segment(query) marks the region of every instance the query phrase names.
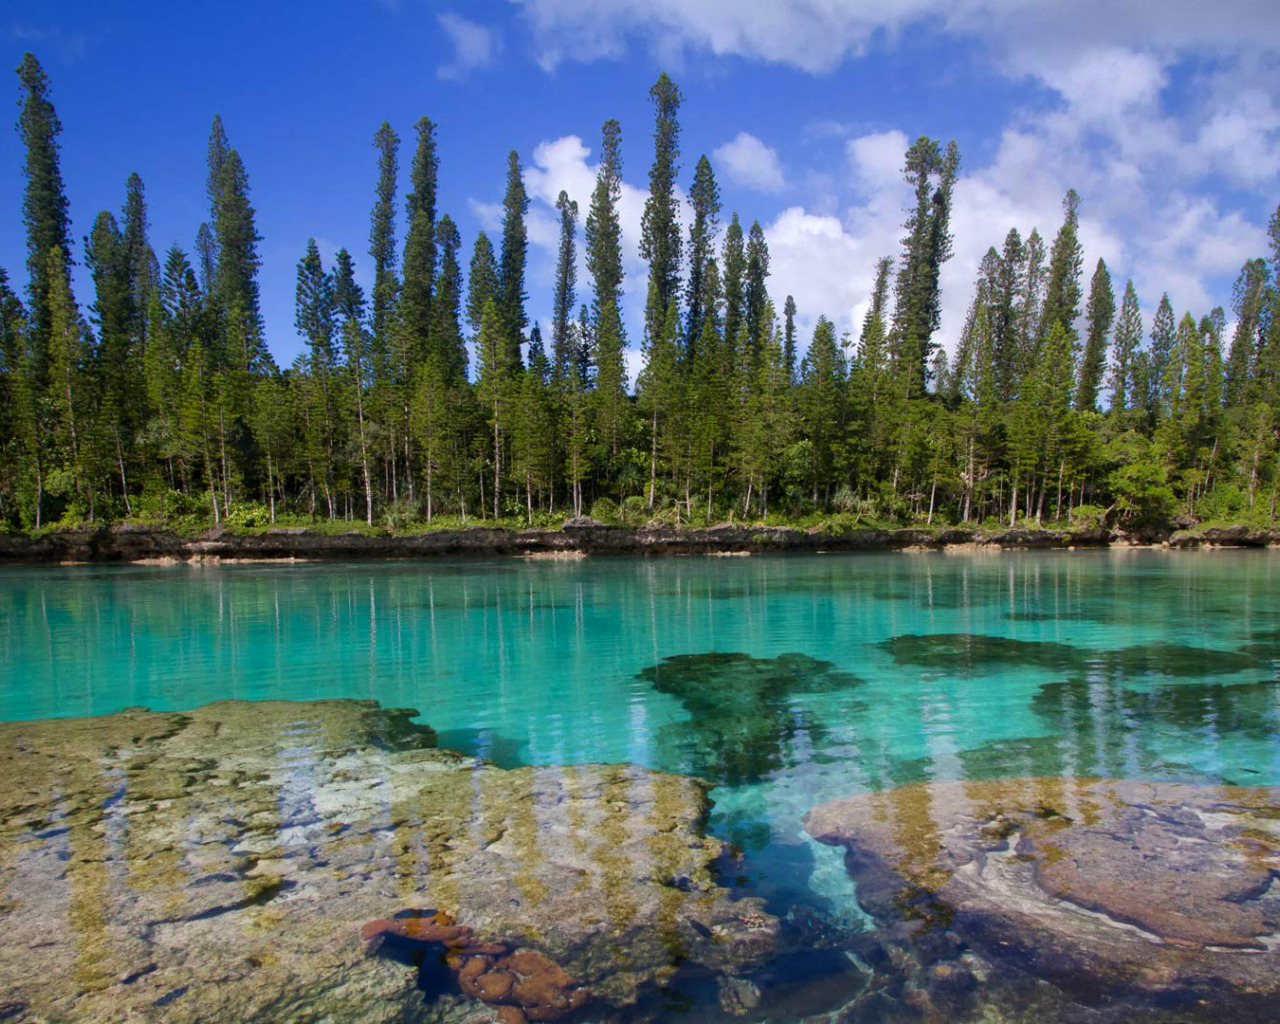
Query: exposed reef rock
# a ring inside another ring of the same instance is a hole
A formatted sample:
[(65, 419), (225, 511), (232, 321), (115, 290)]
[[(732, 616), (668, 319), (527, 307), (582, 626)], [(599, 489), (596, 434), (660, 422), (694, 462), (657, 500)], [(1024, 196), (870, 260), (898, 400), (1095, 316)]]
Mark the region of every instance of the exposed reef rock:
[(161, 527), (126, 525), (98, 528), (47, 531), (35, 537), (0, 533), (0, 562), (196, 561), (318, 559), (332, 560), (448, 557), (590, 555), (651, 555), (772, 552), (866, 552), (944, 550), (1061, 549), (1084, 547), (1163, 545), (1180, 548), (1213, 547), (1262, 547), (1280, 545), (1280, 532), (1251, 530), (1243, 527), (1135, 535), (1101, 529), (1058, 530), (1038, 529), (833, 529), (723, 524), (707, 528), (646, 527), (637, 529), (605, 525), (586, 517), (567, 521), (562, 529), (513, 530), (480, 526), (399, 534), (356, 531), (341, 533), (284, 526), (246, 534), (218, 527), (189, 537)]
[(711, 870), (723, 846), (702, 831), (709, 803), (700, 781), (623, 765), (506, 769), (435, 747), (433, 732), (412, 722), (414, 711), (381, 709), (371, 701), (223, 702), (180, 714), (133, 710), (96, 718), (0, 724), (0, 985), (6, 1021), (109, 1021), (400, 1022), (454, 1019), (468, 1006), (503, 1022), (559, 1019), (589, 1000), (605, 1014), (680, 970), (733, 975), (750, 971), (773, 951), (779, 924), (753, 899), (736, 900), (716, 884)]
[(1168, 1007), (1211, 1008), (1219, 1019), (1274, 1019), (1280, 998), (1280, 789), (1202, 786), (1103, 779), (1017, 778), (998, 781), (920, 783), (829, 802), (809, 813), (805, 827), (820, 842), (846, 847), (846, 865), (858, 884), (860, 903), (886, 927), (908, 928), (969, 946), (994, 962), (1010, 962), (1090, 1003), (1137, 995)]

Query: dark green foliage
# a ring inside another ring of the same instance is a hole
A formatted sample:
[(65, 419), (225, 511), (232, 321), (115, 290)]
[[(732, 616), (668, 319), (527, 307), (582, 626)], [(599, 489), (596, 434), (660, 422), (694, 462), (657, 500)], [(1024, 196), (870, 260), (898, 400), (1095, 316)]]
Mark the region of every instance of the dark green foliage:
[(374, 262), (374, 282), (372, 292), (372, 329), (375, 342), (380, 352), (385, 352), (389, 346), (388, 322), (396, 303), (400, 287), (396, 272), (396, 250), (394, 212), (398, 170), (398, 154), (400, 139), (388, 123), (384, 121), (375, 134), (373, 144), (378, 153), (378, 177), (375, 203), (372, 211), (369, 254)]
[(772, 326), (765, 314), (768, 298), (766, 282), (769, 275), (769, 254), (763, 231), (758, 221), (754, 221), (749, 231), (746, 249), (746, 279), (744, 293), (745, 312), (748, 334), (753, 351), (758, 353), (765, 337)]
[[(940, 271), (951, 254), (950, 215), (958, 152), (922, 137), (906, 153), (906, 177), (914, 192), (899, 259), (877, 260), (868, 309), (855, 339), (815, 307), (813, 338), (805, 345), (793, 296), (777, 312), (768, 295), (770, 257), (761, 223), (733, 216), (715, 254), (721, 200), (709, 160), (699, 159), (692, 175), (688, 236), (678, 227), (679, 92), (665, 75), (654, 85), (655, 143), (641, 242), (649, 266), (641, 362), (631, 393), (623, 299), (620, 127), (607, 121), (583, 239), (593, 295), (576, 317), (578, 205), (558, 195), (559, 237), (548, 345), (525, 311), (530, 202), (517, 154), (508, 157), (501, 248), (477, 235), (464, 285), (459, 227), (439, 209), (436, 125), (417, 121), (401, 267), (395, 229), (399, 138), (388, 122), (380, 126), (368, 303), (346, 248), (327, 268), (313, 239), (297, 264), (294, 322), (306, 348), (283, 373), (272, 363), (259, 311), (260, 240), (244, 162), (215, 117), (207, 150), (208, 221), (198, 227), (191, 256), (171, 245), (161, 268), (150, 245), (144, 184), (131, 174), (119, 212), (100, 212), (84, 237), (83, 260), (93, 294), (82, 308), (72, 293), (70, 219), (58, 167), (59, 126), (41, 67), (28, 55), (20, 68), (20, 136), (26, 147), (27, 309), (0, 271), (0, 524), (8, 529), (156, 514), (217, 523), (349, 521), (400, 528), (443, 516), (552, 524), (589, 510), (630, 525), (796, 520), (838, 531), (862, 526), (1026, 523), (1133, 529), (1228, 521), (1275, 529), (1280, 498), (1280, 210), (1270, 226), (1270, 250), (1245, 261), (1234, 295), (1231, 338), (1223, 310), (1176, 311), (1166, 296), (1156, 313), (1148, 342), (1131, 282), (1117, 307), (1107, 267), (1098, 260), (1078, 337), (1081, 303), (1077, 197), (1071, 192), (1050, 253), (1038, 231), (1010, 230), (984, 255), (951, 359), (937, 349)], [(894, 653), (929, 664), (1038, 663), (1035, 652), (934, 639)], [(1089, 671), (1112, 678), (1145, 677), (1195, 653), (1131, 652), (1098, 656)], [(711, 742), (730, 750), (734, 725)]]
[(1140, 402), (1135, 397), (1135, 361), (1142, 338), (1143, 328), (1137, 296), (1131, 279), (1126, 285), (1116, 326), (1113, 365), (1111, 377), (1111, 408), (1118, 414)]
[(562, 189), (557, 199), (556, 208), (560, 215), (560, 230), (553, 301), (552, 340), (552, 378), (559, 384), (566, 378), (573, 360), (571, 331), (577, 274), (576, 257), (576, 236), (578, 213), (578, 205)]
[(260, 263), (256, 245), (261, 239), (256, 230), (254, 210), (249, 201), (249, 188), (247, 174), (238, 153), (233, 149), (228, 151), (220, 174), (218, 206), (214, 213), (213, 229), (218, 256), (214, 293), (224, 310), (238, 309), (254, 330), (260, 329), (258, 271)]
[(431, 324), (431, 306), (437, 259), (436, 223), (438, 163), (435, 134), (436, 126), (429, 118), (423, 117), (416, 123), (417, 142), (411, 170), (410, 183), (411, 191), (406, 198), (407, 224), (403, 264), (403, 282), (400, 300), (400, 320), (405, 333), (411, 361), (417, 363), (425, 357), (428, 349)]
[(943, 151), (937, 141), (921, 136), (906, 153), (905, 179), (915, 192), (915, 206), (904, 226), (903, 254), (897, 278), (897, 304), (893, 321), (899, 374), (907, 381), (907, 393), (915, 395), (923, 393), (934, 345), (931, 338), (941, 322), (941, 296), (939, 284), (941, 267), (951, 256), (950, 214), (952, 194), (959, 167), (958, 149), (954, 141)]
[(51, 328), (50, 292), (56, 283), (49, 279), (50, 253), (56, 248), (63, 252), (62, 266), (69, 267), (70, 227), (69, 205), (60, 169), (58, 136), (62, 127), (51, 101), (49, 80), (35, 56), (26, 52), (17, 71), (22, 92), (21, 111), (17, 129), (25, 148), (24, 181), (22, 216), (27, 238), (28, 295), (32, 337), (33, 371), (41, 381), (47, 370), (47, 348)]
[(499, 295), (499, 271), (496, 257), (487, 235), (482, 232), (477, 235), (469, 268), (468, 279), (469, 288), (466, 309), (466, 319), (473, 333), (478, 334), (481, 327), (485, 306), (492, 300), (496, 305)]
[(1083, 411), (1091, 411), (1095, 408), (1105, 372), (1108, 338), (1115, 316), (1115, 300), (1109, 273), (1104, 261), (1099, 259), (1091, 284), (1086, 314), (1087, 326), (1086, 341), (1081, 361), (1080, 378), (1076, 396), (1076, 407)]
[(652, 685), (657, 692), (678, 698), (689, 719), (664, 728), (658, 740), (676, 765), (683, 766), (719, 785), (741, 785), (755, 782), (788, 764), (788, 748), (802, 732), (812, 743), (826, 732), (823, 722), (802, 706), (805, 695), (854, 692), (862, 681), (854, 675), (837, 670), (834, 665), (802, 654), (784, 654), (772, 659), (757, 659), (743, 653), (713, 653), (673, 656), (640, 672), (637, 678)]
[(718, 227), (718, 218), (721, 207), (720, 194), (709, 159), (704, 155), (698, 159), (689, 196), (693, 214), (687, 248), (689, 269), (685, 295), (686, 321), (685, 347), (687, 352), (694, 353), (706, 311), (704, 305), (704, 275), (707, 262), (714, 254), (714, 242)]
[(1077, 335), (1075, 323), (1080, 314), (1082, 249), (1078, 236), (1078, 220), (1079, 198), (1074, 190), (1069, 190), (1063, 202), (1064, 220), (1051, 248), (1044, 305), (1038, 325), (1038, 340), (1043, 341), (1055, 325), (1061, 325), (1075, 346)]
[(522, 366), (521, 348), (523, 332), (528, 323), (525, 308), (526, 294), (524, 289), (528, 242), (525, 222), (529, 201), (524, 185), (518, 154), (513, 149), (508, 156), (507, 181), (503, 204), (504, 212), (502, 242), (496, 293), (497, 310), (508, 338), (508, 360), (512, 370), (518, 370)]
[(796, 347), (796, 329), (795, 318), (797, 311), (796, 303), (792, 295), (787, 295), (784, 305), (784, 358), (788, 380), (793, 380), (795, 376), (797, 352)]
[(468, 357), (461, 325), (462, 293), (462, 273), (459, 260), (461, 242), (459, 233), (452, 219), (446, 214), (438, 222), (436, 228), (436, 245), (439, 258), (439, 268), (434, 286), (431, 310), (430, 348), (427, 354), (428, 360), (438, 360), (449, 381), (454, 385), (462, 385), (466, 378)]
[(747, 259), (741, 226), (738, 215), (735, 211), (727, 228), (722, 252), (723, 276), (723, 291), (725, 304), (724, 321), (724, 332), (726, 339), (736, 339), (746, 316), (746, 287)]
[(682, 97), (678, 88), (663, 71), (649, 93), (655, 110), (654, 159), (649, 175), (650, 189), (643, 214), (640, 247), (640, 256), (649, 262), (651, 302), (646, 307), (646, 329), (654, 333), (659, 332), (668, 307), (678, 296), (681, 252), (680, 229), (675, 192), (676, 179), (679, 171), (679, 127), (677, 116)]
[(621, 196), (622, 172), (620, 146), (622, 141), (618, 121), (610, 120), (604, 123), (601, 157), (585, 226), (587, 266), (595, 285), (593, 312), (597, 319), (607, 307), (621, 308), (623, 275), (621, 243), (621, 228), (617, 206)]

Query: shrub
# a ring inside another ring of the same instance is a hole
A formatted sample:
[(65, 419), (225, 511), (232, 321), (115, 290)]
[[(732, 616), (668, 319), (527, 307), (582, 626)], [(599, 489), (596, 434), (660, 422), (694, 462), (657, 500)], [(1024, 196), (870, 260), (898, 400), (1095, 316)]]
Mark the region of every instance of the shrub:
[(263, 504), (256, 502), (238, 502), (231, 507), (223, 521), (225, 525), (229, 527), (243, 529), (263, 527), (270, 525), (270, 510)]
[(1071, 523), (1074, 529), (1088, 530), (1097, 529), (1104, 524), (1105, 510), (1095, 505), (1085, 504), (1075, 507), (1071, 512)]
[(411, 528), (417, 520), (417, 509), (415, 505), (405, 500), (400, 500), (388, 506), (383, 515), (383, 522), (387, 529), (395, 531), (402, 531)]
[(604, 523), (617, 524), (622, 516), (618, 505), (607, 497), (600, 497), (591, 506), (590, 517)]

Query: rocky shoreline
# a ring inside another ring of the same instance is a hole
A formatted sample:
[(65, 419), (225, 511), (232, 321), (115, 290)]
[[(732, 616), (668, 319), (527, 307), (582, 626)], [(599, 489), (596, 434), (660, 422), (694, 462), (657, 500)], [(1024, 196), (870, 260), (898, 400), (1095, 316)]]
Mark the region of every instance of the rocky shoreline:
[(98, 717), (0, 723), (0, 1020), (17, 1024), (231, 1021), (380, 1024), (653, 1024), (672, 1019), (830, 1024), (1115, 1024), (1274, 1020), (1280, 993), (1280, 790), (1078, 778), (1034, 778), (907, 784), (814, 807), (804, 825), (817, 841), (841, 847), (872, 929), (840, 927), (806, 906), (775, 907), (741, 890), (742, 856), (707, 832), (709, 782), (626, 764), (505, 768), (436, 746), (436, 735), (407, 709), (385, 709), (370, 700), (220, 702), (180, 713), (131, 709)]
[[(1280, 789), (1060, 777), (910, 784), (829, 802), (810, 811), (804, 826), (817, 841), (845, 848), (847, 869), (857, 884), (859, 901), (881, 929), (907, 937), (907, 946), (963, 971), (965, 956), (976, 956), (989, 974), (1021, 975), (1050, 983), (1066, 998), (1047, 1020), (1136, 1020), (1161, 1010), (1175, 1020), (1274, 1021), (1280, 1006), (1280, 811)], [(1016, 982), (987, 979), (996, 988), (1016, 987)]]
[(1241, 526), (1171, 531), (1126, 532), (1106, 529), (1059, 530), (1014, 528), (994, 530), (960, 528), (926, 529), (857, 529), (841, 532), (791, 527), (724, 524), (708, 528), (628, 528), (577, 519), (558, 529), (509, 530), (482, 526), (399, 534), (335, 533), (299, 528), (276, 528), (250, 533), (218, 528), (189, 536), (161, 527), (120, 526), (47, 532), (36, 536), (0, 533), (0, 563), (208, 562), (237, 561), (418, 559), (510, 556), (558, 558), (597, 555), (663, 555), (931, 551), (1065, 550), (1084, 548), (1147, 547), (1175, 549), (1280, 547), (1280, 531), (1256, 530)]
[(737, 898), (717, 882), (715, 866), (726, 847), (706, 833), (707, 784), (626, 764), (509, 769), (437, 747), (431, 729), (412, 722), (413, 710), (382, 709), (372, 701), (220, 702), (182, 713), (134, 709), (93, 718), (0, 723), (0, 976), (0, 1019), (6, 1022), (209, 1021), (526, 1023), (631, 1006), (677, 973), (733, 977), (760, 966), (775, 950), (780, 923), (756, 898)]

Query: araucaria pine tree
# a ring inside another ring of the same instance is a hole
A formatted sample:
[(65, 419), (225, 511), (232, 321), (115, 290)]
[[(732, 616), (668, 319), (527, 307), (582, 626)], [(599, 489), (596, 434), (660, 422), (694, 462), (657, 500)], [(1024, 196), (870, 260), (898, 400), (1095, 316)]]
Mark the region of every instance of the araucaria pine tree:
[[(1276, 529), (1280, 484), (1280, 208), (1269, 222), (1263, 251), (1242, 253), (1230, 304), (1186, 310), (1180, 281), (1144, 314), (1132, 280), (1119, 287), (1096, 252), (1086, 296), (1080, 196), (1068, 191), (1050, 242), (1031, 224), (992, 226), (981, 253), (962, 320), (942, 322), (942, 275), (950, 258), (959, 166), (957, 146), (921, 136), (903, 154), (910, 199), (898, 252), (854, 269), (868, 273), (869, 301), (856, 322), (813, 290), (824, 278), (794, 279), (794, 252), (754, 210), (726, 212), (709, 158), (681, 169), (683, 94), (664, 73), (649, 92), (654, 124), (645, 198), (623, 185), (620, 124), (605, 121), (592, 184), (545, 192), (547, 177), (508, 153), (498, 226), (465, 236), (448, 212), (436, 122), (416, 120), (404, 196), (398, 190), (400, 136), (388, 121), (376, 130), (367, 262), (360, 266), (345, 246), (330, 254), (322, 224), (293, 243), (293, 360), (278, 368), (267, 329), (280, 304), (259, 281), (280, 240), (263, 241), (245, 154), (215, 115), (192, 199), (200, 211), (156, 259), (142, 177), (131, 173), (108, 209), (87, 212), (78, 238), (59, 164), (62, 133), (47, 74), (29, 53), (17, 70), (26, 274), (0, 273), (0, 531), (133, 518), (229, 525), (334, 521), (390, 528), (482, 520), (527, 526), (579, 514), (632, 525), (830, 517), (854, 524), (1030, 523), (1160, 528), (1210, 518)], [(637, 253), (647, 265), (643, 289), (624, 301), (624, 269)], [(639, 235), (623, 239), (627, 215), (639, 219)], [(537, 261), (554, 247), (554, 272)]]

